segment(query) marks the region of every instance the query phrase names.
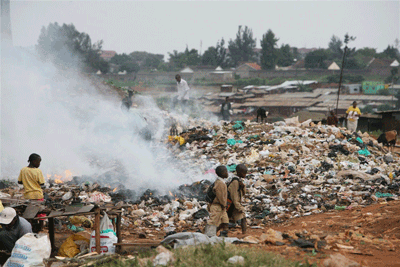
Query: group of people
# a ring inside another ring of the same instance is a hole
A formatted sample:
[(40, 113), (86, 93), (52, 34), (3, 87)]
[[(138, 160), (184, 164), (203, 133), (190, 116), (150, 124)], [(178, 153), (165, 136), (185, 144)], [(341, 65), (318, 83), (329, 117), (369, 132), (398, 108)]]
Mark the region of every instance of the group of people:
[[(32, 233), (32, 225), (25, 219), (17, 215), (16, 210), (10, 207), (4, 208), (0, 200), (0, 251), (11, 252), (14, 247), (17, 240), (27, 233)], [(42, 171), (39, 168), (41, 161), (41, 157), (37, 154), (31, 154), (28, 159), (29, 165), (21, 169), (18, 179), (18, 183), (23, 185), (24, 189), (24, 198), (34, 202), (40, 202), (44, 201), (43, 189), (45, 181)]]
[(226, 237), (228, 233), (228, 226), (230, 220), (235, 223), (240, 221), (243, 235), (246, 233), (246, 223), (245, 210), (242, 204), (242, 199), (246, 193), (245, 186), (242, 180), (247, 174), (247, 168), (244, 163), (236, 166), (236, 175), (227, 185), (224, 180), (224, 179), (228, 178), (228, 169), (224, 166), (218, 166), (215, 171), (218, 177), (213, 186), (213, 190), (215, 194), (214, 200), (209, 204), (208, 209), (210, 213), (210, 218), (207, 224), (216, 227), (217, 231), (221, 230), (220, 236)]
[[(347, 126), (348, 130), (352, 132), (356, 132), (358, 124), (358, 120), (361, 114), (361, 110), (357, 107), (357, 103), (358, 102), (354, 101), (351, 106), (347, 109), (346, 114)], [(337, 127), (339, 123), (339, 122), (338, 118), (333, 110), (331, 111), (330, 112), (330, 116), (328, 116), (327, 121), (327, 125), (332, 125)]]

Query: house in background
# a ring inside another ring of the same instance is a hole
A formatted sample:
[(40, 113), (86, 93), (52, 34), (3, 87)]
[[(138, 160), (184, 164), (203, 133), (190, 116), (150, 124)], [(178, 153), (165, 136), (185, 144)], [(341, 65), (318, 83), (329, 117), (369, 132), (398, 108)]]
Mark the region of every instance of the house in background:
[(362, 89), (365, 95), (366, 94), (378, 94), (379, 90), (381, 90), (385, 89), (385, 86), (383, 82), (375, 81), (364, 81), (362, 84)]
[(229, 82), (234, 81), (233, 71), (224, 71), (219, 65), (214, 71), (209, 73), (211, 79), (216, 82)]
[(250, 77), (249, 72), (252, 71), (257, 71), (261, 70), (261, 67), (256, 63), (244, 63), (236, 68), (236, 75), (239, 75), (241, 79), (242, 78), (248, 78)]
[(343, 84), (343, 89), (342, 93), (347, 94), (361, 94), (362, 92), (362, 88), (361, 84), (345, 84), (344, 86)]
[(100, 57), (106, 61), (108, 62), (109, 61), (116, 55), (116, 51), (107, 50), (103, 50), (101, 51), (100, 52)]
[(333, 74), (335, 70), (336, 71), (340, 70), (340, 68), (337, 64), (336, 62), (332, 62), (328, 68), (328, 70), (332, 70), (332, 72)]

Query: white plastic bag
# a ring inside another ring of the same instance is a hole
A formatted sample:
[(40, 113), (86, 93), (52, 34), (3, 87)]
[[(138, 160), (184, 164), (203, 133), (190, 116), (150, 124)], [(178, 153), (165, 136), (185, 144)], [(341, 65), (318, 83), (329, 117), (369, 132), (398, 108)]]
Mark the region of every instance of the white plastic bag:
[(114, 231), (114, 228), (112, 223), (111, 222), (111, 221), (108, 216), (107, 213), (104, 212), (104, 215), (100, 222), (100, 231), (103, 231), (110, 230), (110, 229)]
[(51, 244), (49, 239), (46, 234), (39, 234), (27, 233), (17, 241), (12, 251), (11, 256), (4, 265), (4, 267), (9, 266), (44, 266), (43, 259), (50, 257), (51, 251)]
[[(107, 254), (111, 254), (115, 253), (115, 248), (114, 243), (118, 243), (118, 239), (114, 230), (113, 224), (111, 222), (106, 212), (100, 222), (100, 245), (101, 253)], [(90, 248), (91, 252), (97, 251), (96, 250), (95, 231), (93, 231), (91, 235), (90, 244)]]
[[(115, 253), (115, 248), (114, 243), (118, 243), (118, 239), (115, 232), (111, 230), (108, 231), (110, 232), (104, 232), (100, 234), (100, 247), (101, 253), (107, 254), (111, 254)], [(93, 231), (91, 236), (90, 243), (90, 250), (91, 252), (95, 252), (96, 250), (95, 231)]]

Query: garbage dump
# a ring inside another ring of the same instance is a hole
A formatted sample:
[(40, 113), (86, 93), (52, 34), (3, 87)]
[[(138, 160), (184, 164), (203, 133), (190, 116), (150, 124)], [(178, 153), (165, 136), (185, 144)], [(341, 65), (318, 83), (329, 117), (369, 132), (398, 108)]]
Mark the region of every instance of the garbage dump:
[[(187, 125), (183, 125), (175, 136), (167, 135), (171, 132), (167, 130), (163, 141), (175, 157), (176, 169), (188, 166), (199, 169), (204, 174), (203, 179), (182, 185), (168, 192), (159, 192), (151, 188), (141, 191), (127, 188), (122, 184), (108, 185), (81, 177), (75, 177), (71, 181), (59, 183), (50, 180), (46, 182), (45, 201), (41, 211), (59, 210), (66, 206), (79, 203), (90, 204), (108, 204), (122, 207), (122, 225), (131, 229), (145, 238), (149, 229), (161, 232), (167, 237), (185, 231), (194, 232), (203, 230), (209, 215), (204, 197), (208, 187), (216, 178), (214, 170), (217, 165), (226, 165), (232, 178), (237, 165), (243, 163), (248, 167), (248, 174), (245, 180), (246, 192), (244, 204), (248, 225), (254, 229), (273, 223), (285, 222), (289, 219), (334, 210), (347, 210), (376, 203), (398, 200), (400, 185), (399, 159), (397, 155), (387, 153), (377, 141), (367, 133), (350, 133), (345, 128), (316, 124), (309, 121), (301, 124), (295, 121), (262, 124), (246, 121), (217, 124), (203, 119), (189, 119)], [(59, 223), (77, 232), (86, 227), (92, 227), (93, 217), (89, 216), (85, 218), (70, 218)], [(22, 200), (22, 190), (14, 184), (3, 183), (0, 198), (7, 199)], [(173, 120), (178, 121), (173, 115), (164, 113)], [(278, 237), (274, 242), (282, 242)]]

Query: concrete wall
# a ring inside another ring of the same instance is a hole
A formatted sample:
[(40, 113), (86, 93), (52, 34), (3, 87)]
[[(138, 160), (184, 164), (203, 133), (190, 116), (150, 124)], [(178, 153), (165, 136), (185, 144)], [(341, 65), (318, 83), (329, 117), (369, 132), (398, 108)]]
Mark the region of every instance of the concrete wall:
[[(263, 70), (259, 71), (249, 70), (243, 67), (241, 70), (237, 70), (236, 74), (243, 78), (258, 78), (269, 79), (278, 77), (283, 78), (292, 78), (310, 75), (318, 75), (322, 76), (335, 74), (339, 75), (341, 71), (323, 70), (298, 70), (276, 71), (265, 71)], [(151, 80), (156, 83), (167, 83), (175, 80), (175, 75), (180, 72), (139, 72), (137, 75), (137, 80), (142, 81)], [(211, 77), (210, 70), (198, 70), (193, 73), (181, 73), (182, 78), (191, 83), (198, 79), (204, 79), (222, 83), (226, 81), (226, 77), (222, 75), (218, 77), (215, 76)], [(343, 75), (377, 75), (382, 76), (382, 80), (390, 75), (390, 69), (382, 68), (384, 69), (364, 70), (345, 70)], [(124, 75), (110, 74), (102, 74), (101, 77), (108, 79), (114, 79), (126, 81), (133, 80), (135, 75), (131, 74)]]

